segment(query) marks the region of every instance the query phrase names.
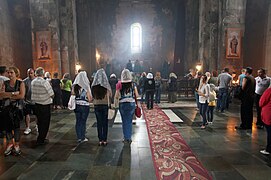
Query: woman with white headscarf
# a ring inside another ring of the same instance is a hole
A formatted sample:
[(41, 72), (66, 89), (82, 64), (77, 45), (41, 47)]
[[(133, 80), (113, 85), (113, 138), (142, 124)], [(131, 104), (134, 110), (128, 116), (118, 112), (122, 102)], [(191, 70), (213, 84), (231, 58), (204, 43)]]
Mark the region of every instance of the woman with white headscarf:
[(111, 88), (106, 74), (104, 70), (105, 69), (99, 69), (96, 73), (94, 77), (93, 82), (91, 86), (92, 94), (93, 98), (94, 110), (96, 116), (97, 122), (97, 127), (99, 142), (99, 146), (103, 145), (106, 146), (107, 144), (108, 124), (108, 104), (110, 100), (111, 94)]
[(75, 125), (77, 137), (79, 143), (88, 141), (89, 140), (85, 137), (86, 131), (86, 123), (89, 113), (89, 104), (92, 99), (91, 94), (90, 86), (89, 84), (89, 80), (85, 71), (81, 71), (76, 77), (73, 84), (72, 92), (75, 96), (76, 103), (76, 107), (74, 111), (76, 116), (76, 127)]
[(122, 142), (130, 144), (132, 142), (131, 138), (132, 134), (132, 120), (134, 115), (135, 109), (135, 98), (138, 97), (138, 92), (135, 83), (132, 82), (132, 77), (131, 73), (128, 69), (124, 69), (121, 74), (121, 88), (120, 88), (116, 90), (115, 99), (119, 99), (119, 110), (121, 115), (122, 123), (123, 135), (124, 137)]

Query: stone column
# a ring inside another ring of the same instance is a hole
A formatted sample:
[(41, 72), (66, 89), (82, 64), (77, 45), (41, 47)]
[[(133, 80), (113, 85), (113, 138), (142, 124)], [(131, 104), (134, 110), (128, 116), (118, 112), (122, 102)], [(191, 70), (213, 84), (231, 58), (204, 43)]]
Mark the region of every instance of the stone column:
[(183, 69), (187, 72), (190, 68), (195, 68), (195, 66), (198, 60), (198, 54), (199, 56), (198, 49), (198, 44), (199, 38), (198, 34), (199, 28), (199, 1), (197, 0), (188, 0), (190, 1), (186, 1), (186, 4), (185, 9), (186, 7), (185, 24), (186, 28), (185, 35), (185, 55), (184, 60), (185, 58), (184, 64), (185, 68)]
[(76, 15), (76, 9), (75, 0), (62, 0), (60, 4), (59, 3), (60, 24), (60, 32), (61, 36), (60, 41), (61, 62), (62, 70), (62, 74), (66, 73), (70, 73), (72, 77), (75, 75), (75, 66), (78, 61), (78, 53), (77, 36)]
[(203, 66), (203, 72), (207, 71), (211, 71), (217, 69), (218, 48), (218, 31), (217, 33), (218, 25), (218, 10), (219, 4), (217, 0), (206, 0), (202, 1), (199, 1), (199, 62), (201, 62)]
[[(59, 20), (58, 1), (50, 0), (29, 0), (30, 8), (30, 14), (32, 21), (32, 28), (33, 56), (33, 60), (34, 68), (39, 67), (39, 66), (44, 67), (46, 71), (53, 73), (53, 72), (57, 72), (61, 73), (62, 72), (60, 51), (60, 39)], [(38, 47), (37, 32), (41, 32), (42, 31), (49, 31), (51, 35), (51, 46), (50, 59), (40, 59), (37, 55), (39, 50)]]

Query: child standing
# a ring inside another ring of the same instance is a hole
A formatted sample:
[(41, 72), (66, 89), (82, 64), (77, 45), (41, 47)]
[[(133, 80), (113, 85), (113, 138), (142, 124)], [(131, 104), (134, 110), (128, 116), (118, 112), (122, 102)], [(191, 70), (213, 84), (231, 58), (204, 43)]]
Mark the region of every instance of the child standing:
[(212, 124), (213, 122), (213, 112), (216, 105), (216, 97), (215, 86), (214, 84), (210, 84), (210, 89), (209, 100), (207, 114), (207, 119), (209, 124)]

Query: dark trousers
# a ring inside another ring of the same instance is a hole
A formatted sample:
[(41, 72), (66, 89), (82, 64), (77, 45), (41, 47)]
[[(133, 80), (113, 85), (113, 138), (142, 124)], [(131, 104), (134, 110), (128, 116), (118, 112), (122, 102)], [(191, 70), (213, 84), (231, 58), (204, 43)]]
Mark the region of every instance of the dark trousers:
[(63, 107), (68, 107), (68, 103), (70, 98), (71, 92), (69, 91), (62, 90), (62, 103)]
[(267, 142), (266, 151), (270, 153), (271, 153), (271, 125), (267, 126), (269, 125), (265, 125), (267, 134)]
[(94, 108), (95, 113), (97, 121), (97, 129), (99, 141), (107, 141), (108, 127), (108, 105), (95, 105)]
[(47, 105), (35, 104), (35, 108), (37, 120), (38, 130), (39, 136), (38, 134), (37, 141), (39, 143), (44, 143), (44, 141), (47, 135), (49, 128), (51, 117), (51, 109), (50, 104)]
[(217, 110), (225, 111), (223, 110), (226, 109), (228, 96), (228, 88), (220, 88), (218, 94), (217, 106)]
[(246, 97), (241, 100), (241, 123), (240, 127), (246, 129), (250, 129), (252, 128), (253, 116), (253, 103), (254, 101), (252, 97)]
[(261, 118), (261, 109), (259, 105), (259, 100), (260, 102), (261, 95), (257, 94), (255, 94), (255, 102), (257, 113), (257, 120), (256, 125), (260, 126), (264, 125)]
[(215, 106), (208, 106), (207, 114), (207, 118), (208, 122), (213, 122), (213, 113)]
[(146, 100), (145, 100), (147, 104), (147, 108), (150, 109), (154, 108), (153, 107), (154, 93), (154, 91), (146, 91)]
[(156, 88), (155, 91), (155, 103), (160, 103), (161, 95), (161, 88)]
[(207, 123), (206, 113), (207, 114), (208, 103), (207, 102), (205, 103), (200, 103), (200, 114), (202, 118), (203, 124), (201, 124), (205, 126)]

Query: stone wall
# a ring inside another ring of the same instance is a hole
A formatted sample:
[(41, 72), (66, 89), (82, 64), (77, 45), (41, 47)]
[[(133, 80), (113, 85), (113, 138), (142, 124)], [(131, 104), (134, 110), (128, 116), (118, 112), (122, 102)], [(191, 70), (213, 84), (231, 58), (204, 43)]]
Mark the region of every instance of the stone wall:
[[(119, 76), (129, 59), (134, 60), (139, 59), (143, 64), (144, 70), (148, 72), (151, 67), (154, 72), (161, 69), (162, 64), (168, 60), (171, 64), (170, 69), (182, 76), (199, 62), (203, 63), (204, 71), (220, 70), (227, 66), (233, 71), (238, 71), (244, 66), (251, 66), (255, 69), (262, 67), (271, 68), (271, 57), (269, 49), (271, 45), (270, 30), (270, 0), (207, 0), (203, 1), (195, 0), (146, 0), (142, 1), (120, 0), (31, 0), (0, 0), (0, 7), (0, 64), (8, 66), (14, 65), (19, 67), (24, 77), (27, 68), (40, 66), (44, 67), (46, 71), (63, 73), (68, 72), (75, 75), (75, 64), (81, 63), (82, 69), (87, 70), (90, 74), (106, 62), (111, 66), (111, 72), (115, 72)], [(237, 58), (226, 58), (226, 44), (227, 33), (229, 28), (241, 29), (241, 56)], [(143, 40), (142, 53), (132, 54), (130, 48), (130, 32), (131, 24), (138, 22), (142, 25)], [(40, 48), (37, 39), (37, 33), (43, 31), (49, 31), (51, 43), (50, 59), (46, 60), (38, 58)], [(101, 57), (97, 62), (96, 51)]]
[(268, 0), (258, 0), (256, 1), (248, 1), (247, 4), (246, 22), (245, 39), (244, 38), (245, 44), (244, 65), (245, 66), (250, 66), (255, 70), (254, 73), (256, 76), (256, 70), (265, 66), (265, 47), (266, 42), (265, 40), (266, 32), (268, 31), (267, 27), (268, 21), (268, 12), (270, 1)]
[[(129, 59), (134, 60), (138, 59), (143, 61), (144, 67), (147, 72), (149, 68), (153, 68), (153, 71), (160, 70), (163, 61), (166, 60), (173, 62), (174, 58), (175, 40), (176, 31), (177, 1), (153, 0), (137, 1), (117, 0), (113, 0), (109, 2), (104, 0), (94, 1), (81, 0), (77, 1), (78, 29), (79, 58), (81, 63), (85, 65), (89, 70), (94, 71), (97, 64), (89, 64), (89, 61), (95, 61), (94, 48), (101, 54), (101, 60), (108, 61), (113, 66), (115, 70), (121, 70), (125, 66)], [(138, 22), (142, 25), (143, 36), (142, 53), (138, 54), (131, 54), (130, 47), (130, 28), (132, 24)]]
[(190, 73), (187, 71), (191, 68), (195, 68), (196, 64), (199, 60), (198, 58), (199, 34), (198, 36), (199, 28), (199, 1), (197, 0), (190, 0), (186, 2), (185, 11), (185, 45), (184, 64), (184, 69), (186, 73)]
[(31, 25), (30, 27), (31, 22), (29, 18), (29, 5), (27, 0), (2, 0), (0, 3), (0, 40), (1, 38), (0, 45), (0, 64), (7, 66), (15, 66), (19, 68), (21, 72), (21, 77), (26, 77), (26, 69), (33, 66), (32, 60), (31, 39)]
[[(57, 72), (61, 73), (61, 67), (60, 44), (60, 40), (59, 17), (59, 10), (58, 1), (50, 0), (30, 0), (30, 5), (32, 24), (32, 29), (33, 37), (32, 35), (33, 49), (33, 57), (34, 67), (39, 67), (39, 66), (43, 67), (47, 71), (52, 73)], [(48, 46), (48, 51), (50, 57), (47, 59), (39, 57), (41, 49), (40, 44), (40, 40), (38, 40), (38, 33), (44, 34), (49, 47)], [(49, 32), (49, 37), (43, 33), (44, 32)]]
[(269, 0), (269, 5), (267, 20), (268, 23), (267, 23), (265, 39), (265, 62), (264, 66), (267, 70), (267, 73), (270, 78), (271, 74), (271, 3)]

